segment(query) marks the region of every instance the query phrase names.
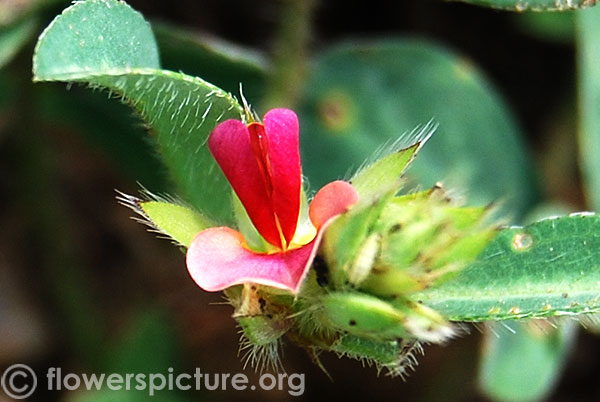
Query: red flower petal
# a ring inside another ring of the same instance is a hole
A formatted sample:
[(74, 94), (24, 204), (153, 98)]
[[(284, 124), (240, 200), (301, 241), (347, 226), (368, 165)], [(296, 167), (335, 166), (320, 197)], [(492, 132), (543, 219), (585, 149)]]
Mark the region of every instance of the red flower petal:
[(301, 165), (299, 151), (299, 124), (296, 114), (288, 109), (273, 109), (264, 116), (264, 124), (268, 142), (268, 156), (271, 168), (271, 178), (273, 186), (273, 209), (280, 223), (282, 232), (288, 245), (294, 236), (298, 221), (300, 210), (301, 182)]
[(244, 283), (255, 283), (287, 290), (297, 293), (314, 257), (316, 240), (300, 248), (273, 254), (257, 254), (245, 248), (243, 236), (238, 232), (228, 227), (218, 227), (204, 230), (196, 236), (187, 252), (187, 267), (192, 278), (201, 288), (207, 291), (219, 291), (232, 286)]
[(309, 208), (309, 216), (314, 226), (319, 230), (327, 221), (336, 216), (343, 213), (358, 201), (358, 193), (350, 183), (339, 180), (327, 184), (318, 191), (312, 201)]
[(283, 248), (282, 236), (286, 244), (290, 243), (295, 233), (300, 207), (301, 171), (298, 144), (298, 119), (293, 111), (285, 109), (273, 109), (264, 116), (264, 126), (258, 123), (252, 123), (248, 128), (241, 121), (229, 120), (218, 125), (213, 131), (209, 139), (209, 148), (240, 199), (253, 223), (262, 236), (271, 244)]

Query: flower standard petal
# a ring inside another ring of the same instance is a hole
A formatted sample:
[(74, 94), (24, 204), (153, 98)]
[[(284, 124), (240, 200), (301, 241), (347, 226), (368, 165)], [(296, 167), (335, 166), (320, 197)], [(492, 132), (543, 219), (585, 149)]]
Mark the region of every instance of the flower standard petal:
[(238, 196), (254, 225), (262, 236), (270, 243), (281, 248), (281, 237), (271, 204), (270, 192), (252, 147), (250, 135), (248, 128), (245, 124), (237, 120), (227, 120), (216, 127), (209, 138), (208, 145), (211, 152)]
[(273, 210), (279, 222), (283, 236), (289, 246), (294, 236), (300, 211), (301, 187), (301, 167), (299, 151), (299, 126), (298, 119), (295, 113), (288, 109), (273, 109), (264, 116), (264, 125), (268, 143), (267, 153), (273, 192), (272, 194)]

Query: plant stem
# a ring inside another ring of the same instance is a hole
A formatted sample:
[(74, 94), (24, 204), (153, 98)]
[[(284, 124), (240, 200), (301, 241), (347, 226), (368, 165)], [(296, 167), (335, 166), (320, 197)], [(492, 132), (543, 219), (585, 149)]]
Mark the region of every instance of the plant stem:
[(270, 80), (267, 85), (267, 90), (263, 105), (265, 110), (275, 107), (294, 107), (299, 100), (307, 72), (308, 45), (311, 37), (312, 16), (317, 0), (284, 0), (284, 7), (281, 18), (281, 24), (276, 39), (273, 52), (273, 68)]

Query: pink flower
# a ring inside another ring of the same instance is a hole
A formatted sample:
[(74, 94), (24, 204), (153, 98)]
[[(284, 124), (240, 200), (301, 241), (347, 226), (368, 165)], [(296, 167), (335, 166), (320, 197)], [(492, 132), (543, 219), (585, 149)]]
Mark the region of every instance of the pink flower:
[[(253, 283), (271, 286), (297, 293), (313, 261), (325, 228), (338, 215), (344, 212), (359, 199), (357, 192), (349, 183), (342, 181), (331, 182), (318, 191), (309, 207), (310, 222), (300, 222), (302, 183), (298, 140), (299, 126), (296, 114), (289, 109), (273, 109), (264, 116), (264, 123), (252, 122), (247, 125), (237, 120), (228, 120), (218, 125), (211, 134), (208, 143), (209, 148), (245, 209), (257, 232), (269, 243), (271, 251), (259, 252), (251, 250), (242, 234), (230, 227), (217, 227), (204, 230), (195, 237), (187, 252), (187, 266), (191, 276), (200, 287), (208, 291), (218, 291), (238, 284)], [(312, 231), (306, 231), (307, 225)]]

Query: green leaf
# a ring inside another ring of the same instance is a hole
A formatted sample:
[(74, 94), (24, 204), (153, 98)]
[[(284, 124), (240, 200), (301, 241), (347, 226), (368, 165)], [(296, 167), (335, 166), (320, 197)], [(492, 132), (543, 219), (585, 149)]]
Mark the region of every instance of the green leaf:
[(46, 29), (40, 37), (35, 51), (33, 71), (35, 80), (72, 80), (93, 75), (116, 75), (125, 73), (134, 68), (159, 68), (159, 58), (158, 51), (151, 28), (141, 15), (123, 2), (115, 0), (89, 0), (77, 3), (63, 11)]
[(486, 78), (468, 60), (442, 47), (418, 40), (390, 40), (340, 46), (320, 55), (315, 62), (300, 112), (302, 125), (301, 141), (304, 172), (316, 187), (346, 175), (350, 168), (360, 166), (383, 144), (393, 142), (404, 132), (434, 119), (439, 127), (407, 171), (407, 176), (423, 188), (430, 187), (441, 179), (446, 187), (468, 193), (469, 204), (480, 205), (502, 199), (506, 208), (512, 212), (523, 213), (534, 200), (536, 186), (532, 176), (533, 167), (524, 151), (520, 131), (506, 105)]
[(508, 228), (501, 231), (474, 262), (447, 281), (410, 296), (415, 300), (423, 303), (455, 321), (479, 321), (567, 315), (600, 311), (600, 217), (592, 214), (574, 214), (566, 217), (548, 219), (520, 228)]
[(486, 6), (499, 9), (518, 11), (534, 10), (535, 11), (561, 11), (593, 6), (599, 1), (597, 0), (454, 0), (482, 6)]
[(493, 333), (488, 330), (483, 349), (483, 358), (481, 364), (479, 376), (479, 382), (485, 393), (496, 401), (524, 402), (537, 401), (544, 399), (551, 391), (558, 379), (576, 335), (577, 325), (574, 321), (564, 321), (558, 327), (552, 326), (548, 322), (532, 321), (518, 323), (514, 322), (504, 323), (506, 329), (499, 326), (492, 327)]
[(70, 81), (87, 83), (94, 87), (102, 87), (120, 96), (138, 111), (142, 118), (151, 126), (164, 162), (183, 197), (199, 210), (211, 218), (227, 223), (233, 222), (230, 199), (230, 186), (205, 145), (208, 136), (218, 122), (230, 118), (240, 118), (242, 109), (234, 98), (217, 87), (198, 78), (158, 69), (158, 50), (148, 23), (136, 12), (124, 3), (113, 0), (89, 0), (72, 5), (48, 27), (39, 39), (34, 57), (34, 80), (39, 81)]
[(37, 21), (32, 18), (27, 18), (11, 26), (4, 28), (0, 28), (0, 68), (7, 64), (33, 36), (37, 27)]
[(579, 96), (580, 108), (579, 141), (581, 160), (581, 168), (585, 185), (585, 189), (590, 206), (595, 209), (600, 209), (600, 159), (597, 155), (600, 155), (600, 40), (600, 6), (589, 10), (584, 10), (577, 13), (577, 26), (579, 73)]

